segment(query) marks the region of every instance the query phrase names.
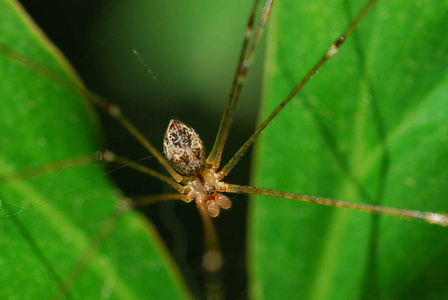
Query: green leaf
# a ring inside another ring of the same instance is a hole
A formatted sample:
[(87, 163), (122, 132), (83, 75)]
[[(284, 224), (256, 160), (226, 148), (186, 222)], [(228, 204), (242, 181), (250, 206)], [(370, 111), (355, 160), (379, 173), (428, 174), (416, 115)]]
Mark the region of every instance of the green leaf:
[[(72, 269), (83, 265), (78, 262), (84, 255), (90, 256), (86, 266), (75, 273), (75, 281), (68, 294), (70, 299), (141, 299), (151, 297), (160, 299), (189, 297), (177, 271), (150, 224), (138, 212), (129, 212), (121, 216), (104, 243), (100, 243), (98, 251), (88, 251), (90, 243), (101, 240), (94, 238), (113, 216), (120, 216), (119, 203), (123, 197), (110, 183), (104, 172), (101, 161), (73, 167), (26, 179), (22, 178), (0, 186), (1, 228), (0, 249), (1, 282), (0, 299), (48, 299), (58, 294), (58, 288)], [(45, 37), (16, 2), (3, 0), (0, 3), (0, 43), (2, 51), (0, 57), (0, 104), (1, 108), (0, 129), (2, 140), (0, 148), (0, 177), (7, 178), (16, 171), (76, 157), (92, 155), (101, 148), (97, 117), (91, 106), (72, 89), (63, 86), (52, 78), (37, 73), (35, 68), (26, 63), (20, 63), (6, 55), (8, 48), (34, 61), (69, 81), (81, 84), (76, 74), (58, 51)]]
[[(388, 206), (448, 213), (447, 195), (448, 191), (448, 36), (448, 6), (446, 1), (378, 1), (338, 52), (272, 123), (264, 133), (257, 147), (253, 183), (258, 186), (355, 202), (372, 203)], [(251, 294), (258, 299), (354, 299), (365, 298), (388, 299), (446, 299), (448, 295), (448, 233), (447, 229), (417, 221), (382, 216), (267, 197), (255, 197), (250, 214), (250, 268)], [(263, 117), (272, 111), (352, 21), (366, 1), (278, 1), (270, 25), (266, 60)]]

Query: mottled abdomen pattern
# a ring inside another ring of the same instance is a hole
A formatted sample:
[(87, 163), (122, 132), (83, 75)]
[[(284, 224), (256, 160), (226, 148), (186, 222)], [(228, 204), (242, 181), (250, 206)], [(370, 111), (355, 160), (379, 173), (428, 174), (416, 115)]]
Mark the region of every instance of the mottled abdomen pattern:
[(166, 157), (175, 169), (177, 169), (182, 175), (189, 176), (197, 175), (203, 170), (205, 159), (205, 152), (203, 143), (198, 134), (190, 127), (176, 120), (171, 120), (166, 132), (164, 139), (164, 152)]

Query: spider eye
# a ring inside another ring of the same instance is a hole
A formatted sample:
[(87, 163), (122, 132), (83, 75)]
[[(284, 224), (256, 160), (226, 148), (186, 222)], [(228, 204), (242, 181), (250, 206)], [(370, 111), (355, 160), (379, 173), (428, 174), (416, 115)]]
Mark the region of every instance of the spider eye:
[(171, 120), (168, 126), (164, 139), (164, 152), (166, 157), (173, 167), (177, 169), (182, 175), (191, 176), (201, 173), (204, 167), (205, 157), (205, 152), (203, 143), (198, 134), (190, 127), (176, 120)]

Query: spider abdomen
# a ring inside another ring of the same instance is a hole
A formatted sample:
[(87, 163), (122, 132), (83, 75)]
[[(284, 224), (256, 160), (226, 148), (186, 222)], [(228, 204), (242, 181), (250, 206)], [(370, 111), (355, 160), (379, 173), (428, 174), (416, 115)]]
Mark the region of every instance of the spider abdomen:
[(176, 120), (171, 120), (168, 126), (164, 139), (164, 152), (166, 157), (173, 167), (179, 171), (182, 175), (191, 176), (200, 174), (204, 167), (205, 157), (205, 152), (203, 143), (199, 136), (194, 130), (194, 129)]

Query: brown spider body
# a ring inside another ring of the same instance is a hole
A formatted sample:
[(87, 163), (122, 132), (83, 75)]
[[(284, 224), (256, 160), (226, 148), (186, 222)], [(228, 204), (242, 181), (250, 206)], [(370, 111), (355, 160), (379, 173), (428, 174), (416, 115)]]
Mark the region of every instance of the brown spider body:
[(171, 120), (168, 126), (164, 139), (164, 152), (167, 159), (174, 168), (186, 177), (184, 186), (186, 195), (189, 201), (195, 200), (197, 205), (204, 204), (210, 217), (218, 217), (221, 208), (226, 209), (231, 208), (231, 202), (229, 198), (218, 191), (225, 191), (225, 183), (220, 182), (218, 174), (212, 169), (205, 165), (205, 149), (202, 141), (194, 129), (176, 120)]

